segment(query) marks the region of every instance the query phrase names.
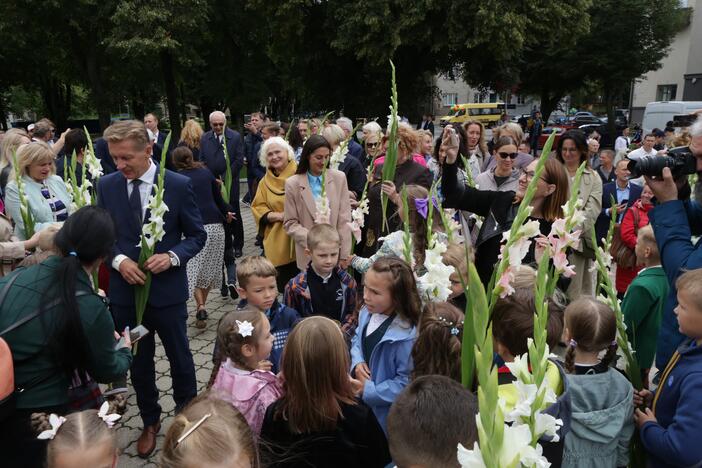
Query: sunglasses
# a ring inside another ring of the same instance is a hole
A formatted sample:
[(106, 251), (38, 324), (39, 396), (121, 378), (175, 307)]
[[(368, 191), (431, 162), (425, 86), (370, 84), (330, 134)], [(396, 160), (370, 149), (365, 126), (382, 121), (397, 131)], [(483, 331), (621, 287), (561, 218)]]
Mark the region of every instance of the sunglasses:
[(516, 159), (518, 153), (515, 152), (511, 153), (502, 152), (498, 152), (498, 154), (502, 159), (506, 159), (508, 158), (512, 159)]
[(366, 143), (366, 146), (369, 148), (375, 148), (379, 146), (381, 144), (379, 143)]

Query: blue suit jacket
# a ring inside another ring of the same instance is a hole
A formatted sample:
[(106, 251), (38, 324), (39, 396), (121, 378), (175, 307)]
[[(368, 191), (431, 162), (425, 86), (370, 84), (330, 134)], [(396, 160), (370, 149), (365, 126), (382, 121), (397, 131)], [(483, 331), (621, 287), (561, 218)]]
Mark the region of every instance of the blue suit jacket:
[[(164, 307), (185, 302), (188, 298), (188, 285), (186, 273), (186, 263), (203, 248), (207, 237), (203, 227), (200, 212), (195, 202), (194, 194), (188, 178), (167, 170), (165, 176), (165, 186), (164, 201), (169, 209), (164, 216), (165, 226), (165, 237), (155, 245), (155, 253), (164, 253), (171, 251), (179, 257), (180, 267), (172, 267), (161, 273), (153, 275), (148, 304), (154, 307)], [(127, 180), (119, 171), (99, 179), (98, 194), (99, 205), (109, 211), (115, 223), (116, 241), (113, 251), (113, 258), (120, 253), (137, 262), (140, 252), (140, 240), (141, 228), (130, 211), (127, 188)], [(125, 281), (117, 270), (110, 269), (110, 282), (109, 295), (111, 302), (121, 306), (134, 306), (134, 288)], [(148, 211), (144, 219), (149, 217)]]
[(350, 154), (360, 162), (362, 161), (363, 151), (363, 147), (358, 143), (354, 140), (352, 138), (349, 142), (348, 147), (348, 153)]
[[(216, 178), (224, 178), (226, 170), (226, 166), (223, 148), (219, 142), (213, 131), (210, 130), (201, 136), (199, 157), (201, 162), (207, 166)], [(238, 200), (239, 188), (238, 182), (240, 169), (243, 167), (243, 144), (240, 134), (236, 131), (226, 128), (225, 133), (234, 183), (232, 183), (231, 200)]]
[(100, 161), (102, 166), (104, 175), (106, 175), (117, 171), (115, 163), (109, 152), (108, 143), (104, 138), (99, 138), (93, 142), (95, 152), (97, 157)]
[(678, 303), (675, 283), (679, 275), (685, 270), (691, 270), (702, 268), (702, 239), (693, 245), (691, 239), (692, 235), (699, 236), (702, 230), (702, 208), (697, 202), (676, 200), (664, 203), (657, 206), (649, 212), (649, 220), (654, 232), (661, 258), (662, 265), (669, 282), (669, 295), (663, 310), (657, 343), (656, 358), (656, 366), (663, 370), (676, 349), (685, 338), (679, 331), (677, 319), (674, 310)]
[[(601, 239), (606, 237), (611, 217), (606, 214), (606, 210), (611, 207), (611, 197), (614, 197), (616, 202), (616, 181), (603, 185), (602, 208), (595, 225), (597, 240), (599, 245), (601, 245)], [(642, 191), (642, 187), (632, 183), (630, 185), (630, 192), (627, 207), (631, 207), (634, 202), (640, 198)], [(623, 219), (623, 217), (619, 217), (619, 219)]]

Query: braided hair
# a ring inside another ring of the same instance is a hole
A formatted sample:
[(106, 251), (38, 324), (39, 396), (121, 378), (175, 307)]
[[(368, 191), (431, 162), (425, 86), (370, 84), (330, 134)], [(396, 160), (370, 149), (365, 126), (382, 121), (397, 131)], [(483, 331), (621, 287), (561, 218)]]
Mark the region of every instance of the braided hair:
[(464, 314), (454, 306), (446, 302), (439, 303), (428, 303), (424, 308), (419, 326), (419, 331), (412, 352), (414, 367), (412, 374), (412, 379), (425, 375), (443, 375), (461, 383), (461, 359), (460, 361)]
[(607, 367), (615, 361), (617, 349), (616, 336), (616, 319), (614, 311), (607, 305), (593, 298), (585, 297), (572, 302), (565, 310), (565, 325), (571, 337), (566, 350), (564, 366), (566, 372), (573, 374), (575, 370), (575, 362), (576, 348), (586, 352), (600, 352), (606, 350), (605, 355), (600, 362)]

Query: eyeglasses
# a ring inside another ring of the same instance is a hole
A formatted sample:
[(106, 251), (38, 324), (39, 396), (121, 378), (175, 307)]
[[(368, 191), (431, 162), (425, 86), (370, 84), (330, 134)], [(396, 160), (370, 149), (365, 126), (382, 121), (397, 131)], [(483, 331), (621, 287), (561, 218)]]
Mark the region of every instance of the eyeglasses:
[(503, 159), (508, 159), (506, 158), (515, 159), (518, 155), (519, 154), (515, 152), (511, 153), (502, 152), (498, 152), (498, 155)]
[[(535, 175), (535, 173), (534, 171), (530, 171), (522, 170), (520, 175), (524, 175), (527, 181), (527, 182), (533, 179)], [(547, 183), (549, 182), (542, 176), (540, 179)]]

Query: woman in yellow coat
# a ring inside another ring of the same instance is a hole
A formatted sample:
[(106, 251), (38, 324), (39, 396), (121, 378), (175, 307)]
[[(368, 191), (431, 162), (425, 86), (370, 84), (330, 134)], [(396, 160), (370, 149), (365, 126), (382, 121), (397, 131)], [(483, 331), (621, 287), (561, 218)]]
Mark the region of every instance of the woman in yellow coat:
[(258, 226), (259, 233), (263, 238), (264, 255), (271, 261), (278, 271), (277, 281), (278, 289), (282, 292), (287, 282), (299, 272), (296, 263), (296, 255), (293, 241), (286, 232), (283, 225), (285, 193), (285, 181), (296, 173), (297, 166), (292, 148), (280, 137), (273, 137), (264, 141), (259, 152), (259, 158), (261, 165), (267, 169), (265, 174), (258, 186), (255, 197), (251, 205), (254, 218)]

